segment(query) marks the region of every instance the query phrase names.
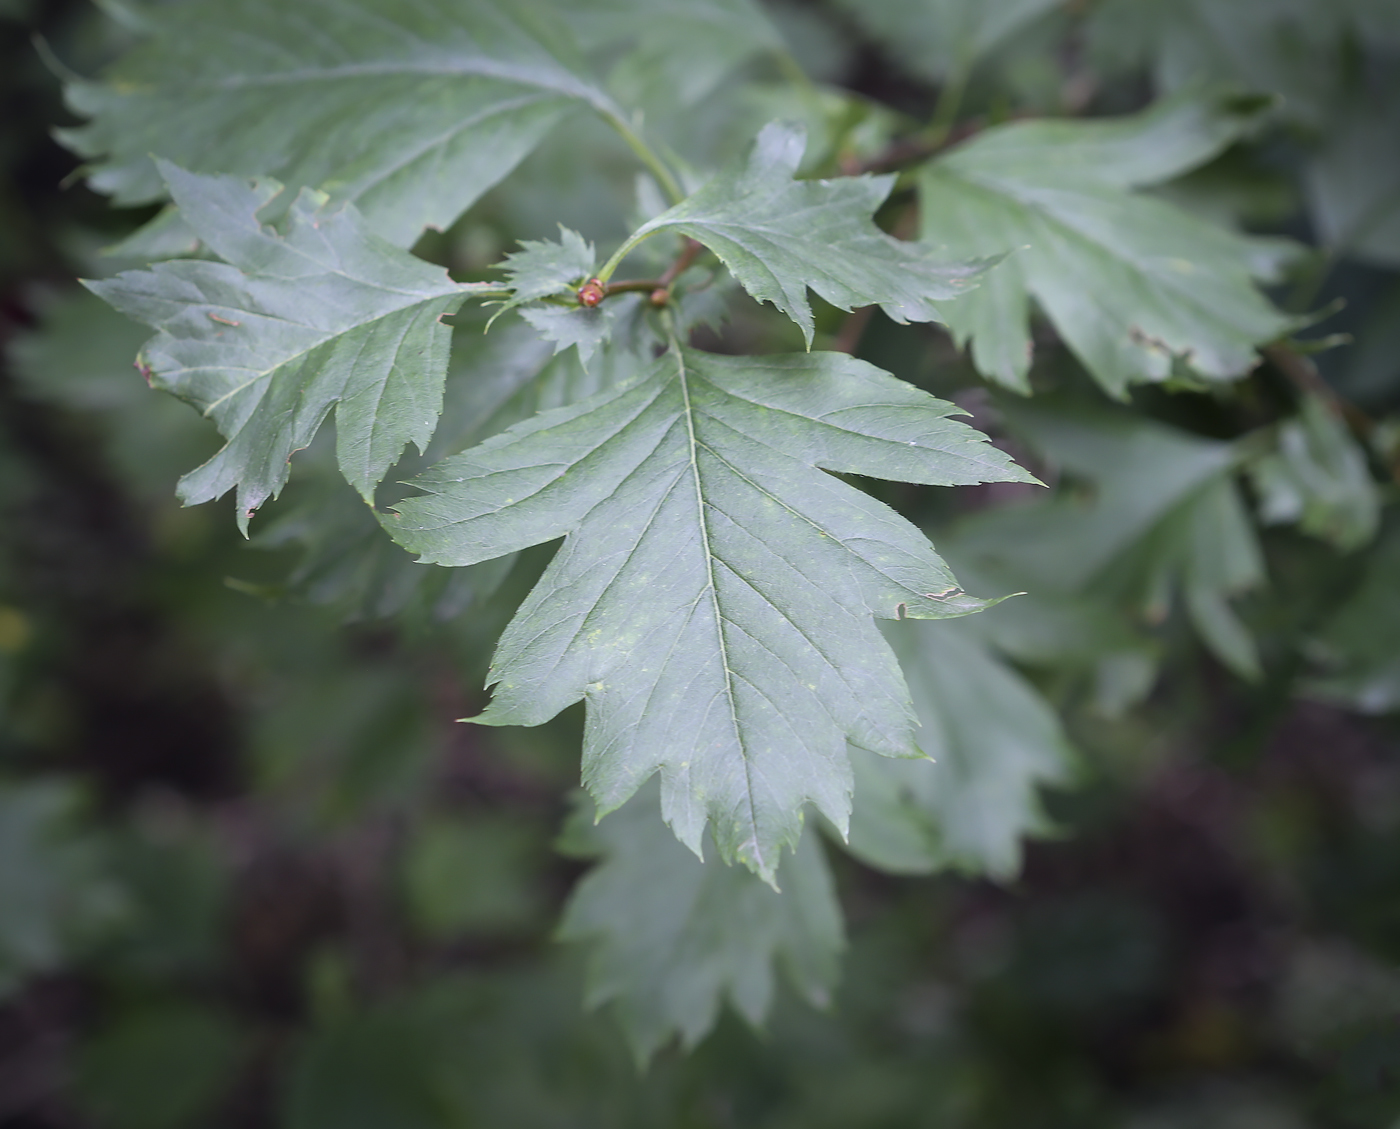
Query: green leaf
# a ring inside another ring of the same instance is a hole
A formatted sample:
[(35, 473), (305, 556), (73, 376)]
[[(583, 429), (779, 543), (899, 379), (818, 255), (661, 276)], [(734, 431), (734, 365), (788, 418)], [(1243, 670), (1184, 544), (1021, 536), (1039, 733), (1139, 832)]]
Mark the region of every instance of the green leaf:
[(634, 96), (627, 101), (647, 105), (646, 99), (667, 90), (688, 106), (712, 91), (730, 71), (757, 52), (784, 50), (781, 36), (754, 0), (592, 0), (567, 7), (567, 16), (586, 48), (627, 46), (611, 77), (611, 86)]
[(1002, 583), (1046, 598), (1090, 594), (1097, 600), (1111, 600), (1141, 623), (1158, 624), (1170, 613), (1174, 595), (1180, 594), (1197, 631), (1220, 659), (1243, 677), (1255, 677), (1259, 668), (1252, 641), (1228, 603), (1230, 597), (1260, 585), (1264, 578), (1262, 558), (1248, 514), (1231, 475), (1241, 453), (1231, 444), (1208, 441), (1134, 415), (1039, 398), (1032, 402), (1006, 400), (1000, 405), (1013, 432), (1027, 441), (1070, 481), (1042, 503), (987, 511), (963, 523), (957, 532), (955, 553)]
[(506, 255), (501, 268), (507, 274), (506, 283), (512, 291), (511, 298), (502, 306), (502, 312), (531, 301), (574, 290), (594, 273), (596, 261), (594, 248), (577, 233), (560, 225), (561, 241), (521, 241), (522, 250)]
[(1307, 168), (1306, 183), (1313, 215), (1323, 242), (1337, 255), (1346, 255), (1390, 269), (1400, 268), (1400, 147), (1395, 144), (1395, 122), (1400, 109), (1400, 81), (1391, 80), (1369, 86), (1347, 102), (1332, 118), (1322, 143)]
[(810, 347), (813, 335), (813, 315), (806, 295), (809, 288), (840, 309), (877, 304), (896, 322), (942, 320), (939, 303), (965, 292), (987, 265), (986, 261), (951, 263), (935, 258), (928, 247), (895, 239), (878, 229), (871, 218), (890, 192), (895, 178), (866, 176), (810, 181), (794, 180), (806, 144), (801, 128), (772, 122), (761, 131), (747, 159), (730, 167), (681, 203), (639, 228), (622, 250), (659, 231), (673, 230), (696, 239), (714, 252), (746, 290), (758, 300), (771, 302), (800, 326)]
[(1373, 539), (1380, 520), (1380, 498), (1363, 453), (1334, 407), (1317, 396), (1305, 396), (1298, 417), (1279, 426), (1276, 449), (1251, 465), (1249, 471), (1260, 500), (1260, 514), (1270, 524), (1297, 523), (1303, 531), (1350, 552)]
[(973, 430), (945, 418), (956, 409), (861, 362), (836, 354), (731, 359), (682, 348), (660, 358), (638, 377), (571, 408), (542, 413), (413, 481), (428, 495), (403, 502), (384, 522), (396, 540), (428, 561), (462, 566), (566, 535), (568, 539), (505, 633), (492, 663), (493, 703), (478, 720), (492, 724), (539, 724), (581, 697), (589, 702), (582, 776), (603, 812), (614, 810), (660, 768), (664, 814), (680, 839), (698, 853), (707, 819), (723, 858), (740, 859), (771, 881), (782, 846), (796, 844), (808, 800), (840, 828), (846, 824), (850, 785), (846, 739), (885, 755), (913, 755), (912, 714), (895, 659), (871, 622), (871, 616), (937, 618), (978, 610), (984, 602), (966, 597), (920, 533), (889, 509), (817, 468), (940, 485), (1030, 478)]
[(110, 881), (100, 839), (78, 826), (79, 796), (73, 785), (55, 780), (32, 780), (22, 783), (0, 785), (0, 999), (12, 993), (29, 975), (56, 970), (74, 951), (105, 932), (123, 916), (126, 905), (122, 892)]
[(1305, 683), (1309, 695), (1341, 704), (1371, 715), (1400, 711), (1400, 588), (1395, 582), (1400, 565), (1400, 537), (1392, 526), (1375, 547), (1357, 588), (1318, 633), (1312, 648), (1320, 670)]
[(810, 830), (779, 868), (780, 893), (743, 868), (699, 861), (675, 840), (657, 816), (654, 789), (648, 789), (594, 828), (577, 828), (567, 835), (577, 852), (580, 840), (603, 860), (579, 882), (565, 911), (559, 937), (590, 946), (585, 1002), (592, 1007), (611, 1003), (638, 1060), (643, 1063), (675, 1035), (691, 1048), (710, 1031), (726, 998), (753, 1026), (764, 1023), (774, 995), (774, 964), (781, 964), (791, 985), (814, 1007), (829, 1006), (844, 942), (841, 913), (821, 846)]
[(876, 757), (857, 749), (853, 755), (856, 785), (849, 840), (850, 853), (870, 864), (895, 873), (926, 873), (945, 868), (1009, 878), (1019, 869), (1022, 837), (1048, 830), (1036, 793), (1040, 784), (1065, 780), (1072, 755), (1053, 709), (1022, 676), (1007, 665), (961, 623), (922, 624), (906, 622), (885, 626), (908, 680), (920, 724), (919, 745), (931, 760), (904, 760)]
[(322, 187), (336, 199), (357, 202), (375, 233), (400, 246), (412, 245), (425, 226), (444, 228), (515, 167), (574, 106), (588, 104), (608, 116), (620, 113), (606, 95), (584, 75), (561, 25), (525, 0), (434, 0), (408, 5), (392, 0), (368, 0), (348, 6), (335, 0), (298, 0), (294, 10), (275, 0), (200, 1), (151, 9), (146, 15), (154, 35), (109, 70), (106, 83), (74, 82), (66, 90), (70, 108), (93, 121), (60, 134), (66, 144), (91, 161), (90, 184), (125, 205), (160, 200), (165, 190), (149, 156), (152, 152), (196, 171), (276, 176), (290, 186)]
[(840, 0), (838, 5), (914, 74), (938, 81), (967, 71), (973, 63), (1016, 32), (1059, 5), (1060, 0)]
[(941, 307), (959, 345), (971, 340), (973, 360), (984, 376), (1024, 392), (1033, 352), (1029, 330), (1030, 301), (1038, 303), (1072, 351), (1108, 392), (1121, 398), (1133, 382), (1164, 380), (1178, 363), (1211, 380), (1237, 377), (1256, 364), (1254, 346), (1282, 335), (1292, 324), (1256, 291), (1250, 278), (1274, 279), (1289, 245), (1283, 240), (1245, 237), (1210, 226), (1165, 202), (1127, 191), (1168, 179), (1206, 160), (1257, 122), (1266, 102), (1231, 94), (1197, 92), (1160, 103), (1133, 117), (1103, 122), (1022, 122), (991, 129), (922, 168), (919, 178), (923, 238), (945, 254), (974, 257), (1017, 249), (977, 290)]
[(175, 393), (212, 418), (228, 441), (214, 457), (180, 481), (180, 496), (188, 505), (208, 501), (236, 488), (240, 527), (245, 529), (253, 511), (287, 482), (289, 457), (309, 444), (333, 406), (336, 410), (337, 454), (342, 473), (365, 499), (410, 442), (424, 448), (433, 433), (441, 408), (450, 332), (441, 322), (481, 286), (455, 284), (445, 274), (369, 234), (353, 207), (329, 204), (323, 195), (304, 189), (291, 204), (281, 231), (262, 224), (257, 213), (283, 191), (277, 181), (198, 176), (161, 162), (170, 190), (192, 230), (225, 262), (171, 261), (86, 285), (122, 312), (157, 329), (139, 361), (153, 386)]

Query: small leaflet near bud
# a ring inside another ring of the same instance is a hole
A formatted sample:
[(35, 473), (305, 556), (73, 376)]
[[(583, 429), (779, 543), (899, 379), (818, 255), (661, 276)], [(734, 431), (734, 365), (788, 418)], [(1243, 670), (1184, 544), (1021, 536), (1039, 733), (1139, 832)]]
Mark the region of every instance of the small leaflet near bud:
[(596, 307), (603, 299), (605, 295), (605, 288), (602, 282), (597, 278), (590, 278), (577, 292), (577, 298), (581, 305), (590, 308)]

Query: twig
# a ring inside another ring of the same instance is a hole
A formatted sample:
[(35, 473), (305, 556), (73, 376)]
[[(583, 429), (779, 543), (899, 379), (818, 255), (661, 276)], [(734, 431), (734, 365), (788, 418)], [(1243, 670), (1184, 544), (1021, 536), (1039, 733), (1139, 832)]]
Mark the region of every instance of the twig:
[(578, 302), (587, 307), (594, 307), (613, 294), (629, 292), (649, 292), (652, 304), (659, 307), (668, 304), (673, 283), (694, 261), (703, 248), (703, 244), (686, 236), (682, 249), (669, 268), (658, 279), (646, 280), (635, 279), (606, 283), (596, 277), (589, 280), (577, 292)]

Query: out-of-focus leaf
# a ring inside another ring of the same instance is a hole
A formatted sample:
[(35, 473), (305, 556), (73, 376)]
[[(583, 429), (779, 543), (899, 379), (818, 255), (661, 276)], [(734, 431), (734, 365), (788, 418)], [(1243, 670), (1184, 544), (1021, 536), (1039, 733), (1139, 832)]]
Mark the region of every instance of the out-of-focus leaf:
[(659, 231), (674, 230), (691, 237), (713, 250), (743, 287), (759, 301), (771, 302), (801, 327), (809, 346), (813, 335), (813, 318), (807, 295), (808, 288), (843, 310), (877, 303), (895, 322), (942, 320), (941, 303), (968, 290), (987, 262), (949, 262), (924, 246), (895, 239), (876, 228), (871, 217), (893, 188), (894, 178), (865, 176), (813, 181), (794, 180), (807, 141), (801, 128), (772, 122), (762, 130), (747, 158), (724, 171), (687, 199), (639, 228), (629, 241), (631, 245)]
[[(1114, 603), (1142, 625), (1161, 622), (1178, 592), (1201, 637), (1222, 661), (1247, 678), (1259, 669), (1252, 642), (1227, 600), (1263, 582), (1262, 556), (1247, 513), (1231, 475), (1239, 455), (1231, 445), (1203, 440), (1138, 416), (1039, 401), (1002, 404), (1011, 429), (1072, 479), (1047, 501), (989, 511), (963, 522), (945, 544), (978, 575), (1046, 599), (1083, 594)], [(1089, 486), (1087, 490), (1074, 488), (1074, 479)]]
[(1380, 714), (1400, 709), (1400, 585), (1395, 582), (1400, 569), (1400, 537), (1393, 528), (1384, 535), (1373, 551), (1359, 587), (1317, 635), (1315, 653), (1323, 670), (1307, 682), (1309, 692), (1323, 699), (1339, 702), (1366, 713)]
[(1260, 514), (1266, 523), (1297, 523), (1303, 531), (1331, 543), (1346, 552), (1358, 548), (1373, 539), (1380, 520), (1380, 496), (1368, 469), (1366, 457), (1332, 406), (1315, 395), (1303, 399), (1298, 417), (1279, 426), (1276, 449), (1251, 465), (1249, 470), (1260, 499)]
[(840, 828), (850, 808), (846, 739), (887, 756), (912, 755), (912, 713), (898, 667), (870, 617), (944, 618), (977, 610), (985, 604), (964, 594), (922, 535), (889, 509), (816, 468), (942, 484), (1030, 478), (979, 434), (947, 418), (954, 408), (859, 361), (835, 353), (733, 359), (682, 348), (662, 356), (639, 376), (571, 408), (543, 413), (413, 480), (427, 494), (404, 501), (384, 523), (397, 541), (432, 562), (463, 566), (566, 535), (567, 541), (503, 635), (492, 664), (493, 704), (477, 719), (488, 724), (540, 724), (580, 697), (589, 700), (582, 777), (603, 811), (614, 810), (660, 768), (664, 814), (680, 839), (698, 853), (707, 821), (725, 860), (739, 858), (771, 881), (783, 846), (795, 846), (809, 800)]
[(1178, 363), (1214, 381), (1239, 376), (1255, 364), (1254, 346), (1280, 335), (1292, 324), (1255, 290), (1251, 278), (1274, 279), (1292, 246), (1279, 239), (1248, 238), (1210, 226), (1164, 202), (1129, 190), (1164, 181), (1202, 162), (1258, 123), (1267, 102), (1231, 93), (1198, 90), (1158, 104), (1133, 117), (1107, 121), (1014, 123), (989, 130), (923, 167), (919, 175), (923, 239), (945, 254), (970, 258), (1014, 251), (977, 289), (940, 307), (959, 344), (971, 341), (973, 359), (984, 376), (1024, 392), (1031, 362), (1030, 301), (1038, 303), (1073, 352), (1108, 392), (1121, 398), (1132, 382), (1164, 380)]
[(782, 38), (755, 0), (594, 0), (586, 4), (566, 6), (566, 17), (577, 30), (581, 44), (589, 49), (627, 47), (611, 75), (611, 85), (627, 102), (646, 105), (662, 88), (684, 104), (694, 103), (715, 88), (731, 70), (758, 52), (783, 50)]
[(1019, 30), (1059, 5), (1059, 0), (840, 0), (839, 6), (914, 74), (938, 81), (966, 72), (977, 60)]
[(433, 0), (413, 5), (377, 0), (348, 5), (332, 0), (299, 0), (293, 9), (273, 0), (206, 1), (149, 8), (142, 19), (153, 36), (117, 63), (102, 82), (70, 82), (68, 105), (91, 122), (60, 134), (68, 145), (91, 161), (90, 184), (123, 205), (161, 199), (166, 190), (150, 160), (152, 152), (198, 172), (274, 176), (293, 187), (322, 187), (338, 200), (356, 201), (374, 232), (399, 246), (411, 246), (425, 226), (444, 228), (518, 164), (575, 105), (590, 105), (605, 113), (620, 113), (602, 90), (585, 77), (559, 18), (524, 0)]
[(405, 847), (403, 862), (403, 887), (410, 916), (424, 934), (440, 940), (466, 933), (483, 934), (507, 933), (535, 923), (542, 908), (536, 879), (538, 870), (537, 851), (540, 839), (533, 827), (512, 815), (489, 816), (479, 814), (457, 817), (432, 816), (418, 820)]
[(1283, 96), (1283, 112), (1314, 126), (1322, 122), (1338, 85), (1347, 3), (1319, 3), (1314, 0), (1232, 0), (1224, 5), (1210, 0), (1104, 0), (1094, 6), (1086, 26), (1087, 53), (1107, 73), (1146, 66), (1161, 90), (1170, 92), (1203, 80), (1221, 80)]
[(99, 1129), (191, 1129), (204, 1124), (235, 1079), (246, 1049), (245, 1037), (232, 1020), (217, 1010), (194, 1003), (150, 1004), (122, 1015), (82, 1049), (78, 1061), (77, 1092), (81, 1106)]
[(149, 333), (90, 293), (76, 288), (41, 302), (37, 327), (15, 335), (8, 343), (7, 354), (26, 395), (98, 417), (101, 423), (103, 446), (124, 484), (143, 498), (168, 499), (181, 473), (192, 463), (207, 459), (217, 445), (207, 426), (184, 405), (147, 387), (133, 365), (133, 359)]
[(516, 560), (512, 555), (467, 568), (443, 569), (417, 564), (410, 555), (386, 538), (371, 510), (340, 482), (317, 481), (300, 490), (295, 507), (280, 513), (259, 532), (252, 543), (269, 549), (297, 547), (302, 555), (286, 580), (287, 590), (314, 603), (337, 607), (348, 620), (378, 619), (408, 613), (417, 620), (442, 621), (454, 618), (493, 595)]
[(856, 783), (849, 842), (851, 853), (872, 865), (897, 873), (926, 873), (945, 868), (1010, 878), (1019, 868), (1022, 838), (1048, 829), (1036, 792), (1040, 785), (1065, 780), (1072, 754), (1053, 710), (1027, 681), (960, 623), (922, 624), (906, 621), (884, 627), (901, 661), (921, 725), (917, 739), (928, 760), (892, 760), (857, 751), (852, 755)]
[(1400, 83), (1391, 75), (1386, 83), (1361, 91), (1344, 105), (1330, 122), (1307, 169), (1306, 182), (1313, 215), (1323, 241), (1335, 254), (1347, 255), (1390, 269), (1400, 267), (1400, 147), (1395, 140), (1397, 116), (1400, 112)]
[(78, 824), (80, 798), (75, 786), (56, 780), (0, 784), (0, 997), (12, 993), (28, 975), (54, 970), (123, 919), (127, 901), (110, 877), (101, 839)]
[[(792, 986), (815, 1007), (828, 1006), (844, 941), (841, 914), (819, 841), (810, 830), (778, 870), (779, 893), (744, 868), (728, 866), (715, 859), (703, 863), (676, 841), (657, 815), (655, 790), (648, 789), (593, 828), (576, 827), (568, 837), (575, 851), (586, 841), (603, 860), (581, 880), (566, 909), (560, 937), (589, 945), (588, 1005), (612, 1004), (638, 1060), (644, 1062), (675, 1035), (691, 1048), (711, 1030), (726, 999), (753, 1025), (762, 1025), (773, 1001), (775, 964), (781, 964)], [(587, 818), (582, 806), (574, 821)]]
[(258, 213), (283, 190), (275, 181), (201, 176), (161, 163), (174, 197), (191, 229), (226, 262), (173, 261), (88, 284), (88, 288), (129, 316), (159, 330), (142, 351), (140, 362), (153, 384), (188, 401), (214, 420), (229, 442), (212, 459), (180, 480), (180, 495), (189, 504), (207, 501), (237, 488), (239, 526), (245, 529), (252, 512), (286, 483), (290, 456), (310, 443), (333, 406), (336, 411), (337, 456), (343, 474), (365, 499), (410, 442), (423, 449), (433, 434), (441, 408), (450, 332), (440, 319), (456, 311), (477, 286), (455, 284), (441, 271), (389, 246), (368, 232), (352, 206), (331, 206), (324, 196), (306, 189), (298, 195), (281, 230), (264, 226)]

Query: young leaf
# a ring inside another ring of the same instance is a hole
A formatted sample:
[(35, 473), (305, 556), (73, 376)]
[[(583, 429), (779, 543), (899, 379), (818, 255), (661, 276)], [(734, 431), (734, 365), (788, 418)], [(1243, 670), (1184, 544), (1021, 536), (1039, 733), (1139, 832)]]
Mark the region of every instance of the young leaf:
[(939, 303), (966, 292), (988, 261), (952, 263), (935, 258), (929, 247), (896, 239), (877, 229), (871, 217), (890, 192), (895, 178), (866, 176), (813, 181), (794, 180), (806, 144), (802, 128), (772, 122), (761, 131), (747, 159), (729, 168), (681, 203), (637, 229), (623, 250), (659, 231), (674, 230), (694, 238), (714, 252), (746, 290), (758, 300), (771, 302), (800, 326), (810, 346), (814, 328), (807, 288), (841, 309), (877, 304), (897, 322), (942, 320)]
[(959, 344), (972, 340), (972, 357), (984, 376), (1025, 392), (1032, 354), (1028, 323), (1031, 298), (1040, 305), (1072, 351), (1109, 393), (1121, 398), (1131, 383), (1166, 379), (1177, 361), (1210, 380), (1239, 376), (1255, 364), (1254, 346), (1279, 336), (1292, 324), (1259, 294), (1250, 278), (1274, 278), (1289, 244), (1219, 230), (1166, 203), (1127, 190), (1168, 179), (1205, 160), (1253, 125), (1267, 103), (1226, 94), (1192, 93), (1157, 105), (1134, 117), (1108, 122), (1027, 122), (998, 126), (923, 167), (919, 175), (923, 239), (955, 256), (977, 256), (1017, 249), (977, 290), (941, 308)]
[(148, 156), (153, 152), (196, 171), (274, 175), (291, 186), (323, 187), (337, 199), (357, 202), (375, 233), (400, 246), (412, 245), (425, 226), (445, 227), (515, 167), (574, 106), (587, 104), (610, 116), (620, 113), (604, 93), (584, 76), (558, 21), (545, 19), (523, 0), (433, 0), (407, 5), (394, 0), (298, 0), (292, 8), (276, 0), (198, 1), (149, 9), (145, 14), (155, 35), (112, 67), (105, 83), (75, 82), (67, 90), (70, 108), (93, 121), (60, 134), (65, 143), (92, 162), (90, 184), (123, 204), (151, 203), (165, 189)]
[(829, 1005), (844, 941), (841, 913), (820, 843), (809, 831), (780, 867), (781, 892), (773, 890), (744, 868), (701, 862), (677, 842), (657, 816), (654, 789), (648, 789), (596, 827), (577, 826), (565, 834), (574, 849), (602, 856), (602, 861), (582, 879), (570, 898), (560, 930), (561, 939), (589, 944), (587, 1005), (612, 1003), (637, 1059), (643, 1063), (675, 1034), (691, 1048), (712, 1028), (725, 998), (754, 1026), (762, 1025), (770, 1009), (774, 987), (773, 964), (781, 962), (792, 986), (816, 1008)]
[(843, 829), (850, 806), (846, 739), (887, 756), (914, 755), (911, 711), (898, 666), (870, 617), (940, 618), (978, 610), (915, 528), (866, 495), (816, 468), (942, 485), (1030, 478), (976, 432), (947, 418), (954, 408), (855, 359), (833, 354), (733, 359), (675, 348), (634, 379), (570, 408), (542, 413), (413, 481), (427, 495), (407, 500), (383, 521), (397, 541), (432, 562), (462, 566), (566, 535), (568, 539), (503, 636), (491, 669), (496, 695), (480, 722), (538, 725), (581, 697), (589, 702), (582, 777), (604, 813), (615, 809), (660, 768), (664, 814), (680, 839), (698, 853), (708, 819), (723, 858), (738, 858), (771, 881), (783, 846), (796, 845), (808, 800)]
[(353, 206), (329, 205), (324, 195), (305, 189), (294, 199), (281, 231), (262, 225), (257, 212), (283, 190), (276, 181), (200, 176), (160, 162), (171, 192), (192, 230), (225, 261), (170, 261), (86, 285), (122, 312), (157, 329), (138, 360), (151, 383), (188, 401), (212, 418), (228, 442), (211, 460), (182, 478), (179, 491), (187, 505), (207, 501), (237, 488), (239, 525), (245, 530), (252, 512), (287, 481), (289, 456), (308, 445), (332, 407), (336, 407), (337, 453), (343, 475), (366, 498), (409, 443), (426, 446), (441, 410), (450, 331), (440, 318), (456, 311), (477, 286), (456, 284), (442, 271), (391, 247), (368, 232)]
[(896, 760), (854, 751), (855, 789), (849, 844), (850, 853), (872, 865), (896, 873), (927, 873), (946, 867), (1005, 878), (1014, 875), (1020, 864), (1022, 837), (1047, 829), (1036, 792), (1038, 785), (1065, 779), (1072, 755), (1054, 711), (1035, 689), (960, 623), (926, 624), (903, 622), (885, 627), (905, 672), (920, 722), (919, 745), (931, 760)]
[(512, 291), (511, 297), (503, 306), (503, 311), (538, 299), (574, 289), (593, 274), (596, 262), (594, 248), (577, 233), (560, 225), (561, 241), (521, 241), (522, 250), (506, 255), (502, 269), (506, 275), (506, 283)]

